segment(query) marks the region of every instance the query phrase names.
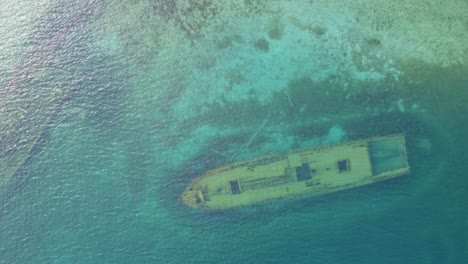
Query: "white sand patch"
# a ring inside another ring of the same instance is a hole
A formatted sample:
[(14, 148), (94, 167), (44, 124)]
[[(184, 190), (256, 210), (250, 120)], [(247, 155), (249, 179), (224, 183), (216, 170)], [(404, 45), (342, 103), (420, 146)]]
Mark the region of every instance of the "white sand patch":
[(399, 99), (396, 103), (397, 106), (400, 112), (405, 112), (406, 110), (405, 104), (404, 103), (404, 99)]
[(340, 125), (335, 125), (330, 128), (330, 129), (324, 140), (323, 144), (334, 144), (338, 143), (343, 140), (347, 133), (346, 132)]

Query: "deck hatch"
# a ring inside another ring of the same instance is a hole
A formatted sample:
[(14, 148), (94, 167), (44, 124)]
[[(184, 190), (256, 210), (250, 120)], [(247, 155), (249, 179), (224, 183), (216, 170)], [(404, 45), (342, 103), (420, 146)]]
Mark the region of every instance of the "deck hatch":
[(240, 189), (239, 182), (238, 180), (234, 180), (229, 182), (232, 195), (233, 194), (239, 194), (241, 193)]
[(240, 186), (242, 186), (242, 191), (254, 190), (259, 189), (278, 186), (284, 184), (291, 182), (293, 180), (290, 175), (284, 174), (286, 175), (282, 175), (275, 177), (268, 177), (256, 178), (247, 180), (247, 179), (240, 180)]
[(303, 163), (302, 166), (299, 166), (295, 168), (298, 182), (299, 181), (304, 181), (309, 180), (313, 177), (312, 176), (309, 164), (307, 163)]
[(337, 165), (339, 173), (341, 173), (345, 172), (350, 171), (349, 160), (347, 159), (345, 160), (341, 160), (337, 162)]
[(202, 202), (202, 201), (199, 195), (197, 194), (193, 197), (195, 197), (195, 200), (197, 204)]

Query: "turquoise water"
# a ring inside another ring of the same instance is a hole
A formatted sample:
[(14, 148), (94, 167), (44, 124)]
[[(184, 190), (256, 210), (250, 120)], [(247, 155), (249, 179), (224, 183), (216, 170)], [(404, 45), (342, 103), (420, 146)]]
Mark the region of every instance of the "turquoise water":
[[(300, 36), (288, 33), (290, 24), (303, 25), (293, 19), (281, 26), (244, 33), (249, 36), (259, 34), (268, 44), (254, 36), (252, 40), (238, 32), (229, 37), (225, 30), (202, 32), (203, 22), (190, 20), (190, 14), (171, 16), (173, 5), (152, 0), (154, 11), (146, 16), (129, 15), (139, 8), (130, 9), (117, 19), (114, 14), (117, 3), (110, 2), (88, 4), (47, 2), (37, 17), (28, 22), (23, 13), (17, 15), (23, 21), (15, 42), (11, 38), (4, 48), (1, 81), (2, 87), (21, 69), (27, 69), (35, 75), (38, 67), (46, 69), (45, 79), (18, 79), (38, 91), (59, 84), (65, 92), (42, 136), (24, 165), (0, 194), (0, 263), (464, 263), (468, 253), (468, 211), (466, 204), (468, 197), (466, 119), (468, 71), (465, 64), (446, 66), (415, 60), (389, 66), (407, 70), (397, 78), (373, 79), (377, 73), (370, 70), (345, 74), (347, 66), (337, 58), (327, 62), (327, 56), (287, 47), (299, 42)], [(377, 135), (405, 132), (412, 171), (409, 176), (383, 183), (316, 198), (281, 202), (218, 212), (203, 212), (186, 207), (176, 199), (188, 183), (206, 170), (231, 162), (269, 153)], [(171, 38), (163, 21), (176, 21), (182, 30)], [(334, 31), (330, 25), (327, 30), (316, 27), (309, 28), (317, 39)], [(165, 41), (142, 39), (140, 35), (166, 37)], [(151, 20), (163, 12), (169, 20)], [(270, 12), (260, 6), (253, 8), (259, 14)], [(370, 40), (367, 44), (379, 46), (379, 40)], [(230, 24), (243, 23), (241, 15)], [(291, 3), (283, 10), (299, 8)], [(191, 9), (205, 10), (201, 3)], [(155, 30), (140, 32), (146, 26)], [(358, 79), (364, 71), (368, 78)]]

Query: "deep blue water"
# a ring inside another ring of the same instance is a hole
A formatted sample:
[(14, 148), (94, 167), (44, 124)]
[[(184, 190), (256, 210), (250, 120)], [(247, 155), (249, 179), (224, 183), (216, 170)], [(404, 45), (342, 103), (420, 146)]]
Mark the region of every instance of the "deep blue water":
[[(192, 114), (193, 109), (176, 109), (190, 84), (171, 85), (188, 73), (173, 68), (165, 75), (151, 70), (131, 45), (119, 53), (96, 47), (93, 20), (103, 16), (111, 2), (86, 4), (53, 2), (26, 30), (30, 44), (16, 48), (30, 51), (2, 66), (10, 71), (0, 77), (3, 86), (21, 69), (30, 72), (32, 77), (19, 79), (33, 90), (50, 89), (51, 84), (64, 86), (65, 94), (57, 105), (52, 118), (26, 163), (0, 194), (0, 263), (464, 263), (468, 253), (468, 211), (466, 204), (468, 197), (466, 119), (466, 105), (468, 76), (465, 66), (446, 68), (421, 63), (421, 72), (413, 72), (423, 82), (415, 84), (407, 81), (411, 75), (405, 77), (400, 87), (379, 83), (385, 94), (366, 89), (347, 101), (338, 95), (339, 84), (329, 82), (326, 93), (317, 92), (313, 79), (291, 76), (288, 95), (275, 95), (268, 105), (253, 99), (207, 106), (211, 111)], [(336, 141), (400, 132), (405, 133), (412, 172), (408, 177), (316, 198), (281, 202), (218, 212), (206, 212), (188, 208), (176, 199), (188, 183), (205, 171), (225, 163), (272, 152)], [(388, 109), (387, 104), (400, 98), (407, 102), (418, 98), (425, 110)], [(313, 100), (315, 105), (305, 111), (293, 109), (302, 100)], [(39, 68), (48, 70), (45, 81), (35, 80)], [(264, 121), (266, 125), (257, 136), (252, 137)], [(208, 89), (193, 94), (215, 92)], [(216, 73), (202, 78), (217, 78)], [(14, 50), (5, 49), (4, 57)], [(154, 45), (149, 51), (158, 52)]]

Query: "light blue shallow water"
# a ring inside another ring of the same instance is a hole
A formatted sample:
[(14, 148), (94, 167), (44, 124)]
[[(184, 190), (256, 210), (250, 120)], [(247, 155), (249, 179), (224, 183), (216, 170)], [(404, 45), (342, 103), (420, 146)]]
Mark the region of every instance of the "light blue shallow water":
[[(66, 86), (66, 94), (57, 106), (54, 116), (26, 163), (0, 196), (0, 263), (464, 263), (468, 253), (468, 213), (465, 203), (468, 197), (465, 147), (467, 143), (466, 106), (468, 74), (462, 69), (438, 69), (421, 84), (414, 84), (426, 92), (414, 95), (414, 86), (403, 100), (419, 96), (426, 104), (427, 111), (391, 111), (365, 112), (366, 107), (376, 107), (398, 97), (390, 92), (381, 97), (363, 93), (357, 103), (348, 103), (335, 97), (333, 83), (328, 88), (332, 98), (326, 103), (310, 110), (292, 111), (288, 101), (323, 96), (318, 93), (304, 91), (310, 80), (292, 81), (292, 94), (274, 99), (270, 105), (262, 105), (253, 100), (243, 103), (213, 107), (213, 113), (185, 119), (179, 112), (169, 109), (179, 100), (180, 92), (167, 92), (180, 88), (163, 89), (164, 79), (155, 84), (152, 78), (139, 73), (147, 70), (133, 67), (127, 53), (111, 55), (93, 49), (91, 17), (99, 16), (105, 3), (82, 7), (55, 3), (32, 29), (26, 29), (34, 43), (24, 57), (3, 66), (12, 71), (1, 75), (2, 86), (22, 67), (45, 67), (49, 71), (47, 82), (35, 82), (25, 78), (31, 89), (49, 89), (51, 83)], [(305, 147), (329, 140), (335, 141), (396, 132), (406, 132), (412, 173), (409, 177), (326, 196), (219, 212), (204, 212), (187, 208), (176, 199), (191, 180), (205, 171), (230, 161), (230, 156), (239, 159), (295, 147)], [(257, 137), (251, 137), (266, 118), (266, 127)], [(241, 125), (247, 129), (222, 135), (227, 128), (235, 128)], [(308, 115), (335, 117), (315, 122)], [(44, 60), (43, 64), (30, 66), (24, 62)], [(56, 37), (56, 43), (48, 45), (49, 33)], [(201, 140), (197, 133), (209, 134), (208, 140)], [(50, 48), (55, 52), (45, 52), (43, 47)], [(350, 112), (358, 114), (348, 118)]]

